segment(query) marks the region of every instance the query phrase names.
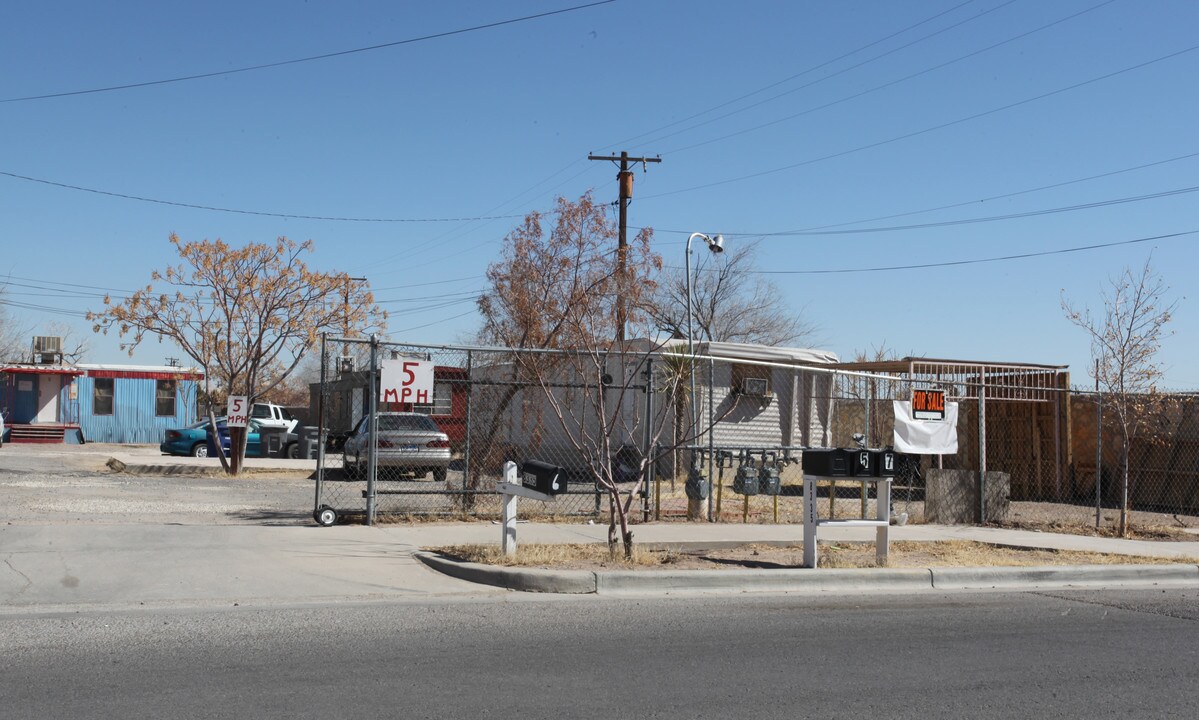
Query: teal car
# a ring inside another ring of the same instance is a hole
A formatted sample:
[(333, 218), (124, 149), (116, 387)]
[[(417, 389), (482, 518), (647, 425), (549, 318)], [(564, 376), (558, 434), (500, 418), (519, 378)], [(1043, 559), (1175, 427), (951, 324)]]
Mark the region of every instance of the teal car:
[[(181, 456), (208, 457), (208, 452), (205, 429), (210, 421), (202, 420), (182, 428), (170, 429), (166, 430), (163, 441), (160, 445), (160, 451), (165, 454)], [(223, 423), (225, 418), (219, 418), (217, 423)]]
[[(262, 426), (258, 420), (250, 420), (246, 428), (246, 448), (245, 457), (249, 458), (258, 457), (266, 457), (268, 454), (265, 440), (261, 433)], [(299, 457), (298, 434), (288, 432), (283, 434), (282, 440), (281, 457), (294, 459)], [(231, 450), (231, 441), (229, 431), (224, 418), (218, 419), (217, 429), (219, 433), (223, 452), (228, 458)], [(206, 423), (202, 430), (205, 434), (206, 456), (216, 457), (216, 448), (213, 436)]]

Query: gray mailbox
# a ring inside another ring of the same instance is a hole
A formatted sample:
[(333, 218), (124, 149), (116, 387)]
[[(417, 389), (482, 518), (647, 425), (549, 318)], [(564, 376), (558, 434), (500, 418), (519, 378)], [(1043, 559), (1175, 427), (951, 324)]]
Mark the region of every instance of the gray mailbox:
[(547, 495), (557, 495), (566, 491), (567, 482), (565, 469), (545, 462), (530, 460), (521, 464), (519, 469), (522, 486)]

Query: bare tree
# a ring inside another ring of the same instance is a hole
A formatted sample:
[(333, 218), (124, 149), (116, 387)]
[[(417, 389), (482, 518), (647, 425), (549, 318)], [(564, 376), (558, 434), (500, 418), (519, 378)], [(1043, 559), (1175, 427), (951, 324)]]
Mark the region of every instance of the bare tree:
[(1091, 342), (1091, 352), (1095, 365), (1092, 373), (1104, 395), (1104, 405), (1111, 408), (1121, 433), (1120, 455), (1122, 500), (1118, 533), (1126, 535), (1129, 505), (1130, 447), (1139, 432), (1148, 426), (1161, 411), (1162, 399), (1156, 392), (1156, 383), (1164, 374), (1157, 354), (1178, 301), (1167, 301), (1165, 297), (1168, 287), (1147, 261), (1139, 273), (1127, 268), (1119, 275), (1109, 279), (1109, 284), (1102, 293), (1103, 311), (1095, 315), (1086, 307), (1079, 309), (1063, 296), (1060, 304), (1068, 319), (1087, 333)]
[[(696, 340), (754, 343), (771, 346), (784, 346), (813, 341), (817, 329), (798, 312), (780, 302), (780, 290), (756, 270), (757, 243), (743, 244), (717, 255), (701, 252), (692, 285), (692, 329)], [(665, 272), (647, 309), (658, 328), (677, 338), (687, 337), (686, 301), (687, 285), (684, 271)]]
[[(17, 323), (8, 309), (9, 301), (5, 299), (7, 292), (7, 283), (0, 283), (0, 361), (16, 362), (21, 359), (28, 348), (27, 330)], [(29, 360), (25, 356), (23, 360)]]
[[(300, 257), (312, 251), (312, 241), (299, 244), (280, 236), (273, 244), (252, 244), (236, 249), (221, 241), (185, 242), (173, 234), (170, 239), (183, 262), (151, 276), (160, 289), (148, 285), (117, 304), (106, 296), (104, 311), (87, 313), (97, 332), (117, 331), (121, 337), (131, 338), (120, 346), (131, 353), (149, 334), (173, 342), (199, 365), (227, 394), (246, 395), (251, 403), (271, 391), (296, 368), (310, 348), (317, 346), (322, 329), (369, 331), (386, 320), (367, 288), (349, 282), (347, 274), (311, 271)], [(234, 446), (233, 473), (238, 473), (245, 450), (244, 434)]]
[(89, 346), (86, 338), (77, 335), (75, 329), (64, 323), (53, 321), (46, 325), (44, 334), (62, 338), (62, 358), (65, 363), (72, 364), (81, 362), (89, 350)]
[[(492, 438), (498, 421), (522, 387), (537, 387), (544, 402), (536, 404), (547, 422), (554, 423), (595, 484), (607, 495), (610, 514), (608, 543), (614, 554), (620, 541), (627, 557), (632, 555), (633, 534), (629, 528), (629, 514), (646, 477), (651, 459), (649, 452), (629, 453), (626, 448), (645, 437), (661, 433), (667, 414), (647, 418), (637, 400), (639, 387), (656, 380), (650, 376), (650, 360), (656, 348), (651, 343), (617, 344), (617, 305), (624, 302), (630, 338), (640, 336), (653, 328), (645, 309), (662, 261), (648, 247), (652, 233), (644, 229), (629, 244), (623, 258), (617, 251), (617, 231), (601, 206), (586, 195), (577, 202), (558, 200), (556, 224), (546, 233), (541, 226), (541, 216), (534, 213), (506, 238), (504, 256), (487, 270), (491, 288), (478, 302), (485, 321), (482, 338), (512, 348), (562, 350), (558, 353), (513, 352), (510, 357), (512, 376), (503, 396), (493, 409)], [(676, 375), (669, 390), (677, 388)]]

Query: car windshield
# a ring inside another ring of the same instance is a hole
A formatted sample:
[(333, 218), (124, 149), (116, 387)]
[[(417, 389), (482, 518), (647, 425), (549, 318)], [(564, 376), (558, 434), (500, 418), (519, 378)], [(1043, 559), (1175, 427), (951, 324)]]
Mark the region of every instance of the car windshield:
[(399, 431), (439, 431), (434, 422), (424, 415), (379, 415), (377, 419), (377, 425), (380, 432)]

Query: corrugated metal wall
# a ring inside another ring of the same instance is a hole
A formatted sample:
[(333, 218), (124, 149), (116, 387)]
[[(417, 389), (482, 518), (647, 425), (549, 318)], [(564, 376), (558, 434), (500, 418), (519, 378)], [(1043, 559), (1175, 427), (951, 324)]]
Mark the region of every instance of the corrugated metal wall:
[(115, 378), (113, 382), (113, 415), (93, 415), (94, 378), (81, 377), (76, 380), (78, 388), (79, 422), (87, 442), (101, 442), (143, 444), (159, 444), (163, 439), (165, 430), (189, 425), (196, 417), (198, 383), (193, 380), (177, 380), (176, 413), (172, 416), (155, 416), (156, 380), (140, 378)]

